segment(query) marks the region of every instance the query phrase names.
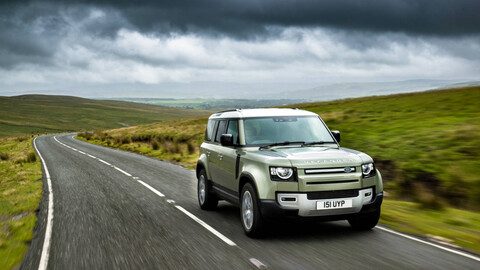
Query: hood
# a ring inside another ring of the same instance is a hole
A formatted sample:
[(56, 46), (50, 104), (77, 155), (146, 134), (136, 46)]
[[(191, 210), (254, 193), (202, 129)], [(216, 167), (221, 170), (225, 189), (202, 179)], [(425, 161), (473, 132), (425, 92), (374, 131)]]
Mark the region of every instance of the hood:
[(326, 168), (331, 167), (354, 166), (359, 166), (364, 163), (373, 162), (372, 158), (364, 153), (346, 148), (334, 148), (319, 146), (314, 147), (289, 147), (275, 148), (267, 150), (263, 150), (264, 154), (281, 156), (290, 160), (293, 166), (299, 168)]

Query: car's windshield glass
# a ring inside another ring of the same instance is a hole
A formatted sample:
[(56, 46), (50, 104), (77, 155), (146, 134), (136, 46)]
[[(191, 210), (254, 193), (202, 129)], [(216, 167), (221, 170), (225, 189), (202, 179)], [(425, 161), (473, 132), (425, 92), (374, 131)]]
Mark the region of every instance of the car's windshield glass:
[(244, 121), (245, 141), (247, 145), (266, 145), (275, 143), (290, 142), (303, 142), (307, 143), (312, 142), (334, 143), (334, 140), (324, 125), (318, 117), (314, 116), (295, 117), (289, 116), (283, 117), (266, 117), (245, 119)]

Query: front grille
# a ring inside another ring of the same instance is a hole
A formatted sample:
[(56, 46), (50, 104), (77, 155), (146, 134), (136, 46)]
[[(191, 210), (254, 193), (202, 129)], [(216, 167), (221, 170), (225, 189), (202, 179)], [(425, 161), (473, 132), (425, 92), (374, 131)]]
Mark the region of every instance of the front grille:
[(341, 190), (327, 191), (307, 192), (307, 198), (310, 200), (322, 199), (341, 198), (357, 197), (359, 193), (359, 189), (351, 189), (349, 190)]
[(336, 173), (351, 173), (356, 172), (356, 168), (354, 167), (346, 166), (348, 167), (325, 168), (311, 169), (306, 169), (304, 170), (305, 174), (317, 174)]

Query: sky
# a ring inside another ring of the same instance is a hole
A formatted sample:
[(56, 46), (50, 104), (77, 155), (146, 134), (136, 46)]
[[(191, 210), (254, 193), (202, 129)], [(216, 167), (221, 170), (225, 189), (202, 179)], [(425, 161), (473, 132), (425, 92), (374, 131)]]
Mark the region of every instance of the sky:
[(187, 0), (157, 1), (153, 0), (71, 1), (0, 1), (0, 96), (30, 93), (63, 94), (90, 97), (228, 97), (236, 94), (249, 99), (260, 93), (274, 96), (276, 92), (301, 90), (338, 83), (399, 81), (422, 79), (459, 81), (480, 80), (480, 0), (233, 0)]

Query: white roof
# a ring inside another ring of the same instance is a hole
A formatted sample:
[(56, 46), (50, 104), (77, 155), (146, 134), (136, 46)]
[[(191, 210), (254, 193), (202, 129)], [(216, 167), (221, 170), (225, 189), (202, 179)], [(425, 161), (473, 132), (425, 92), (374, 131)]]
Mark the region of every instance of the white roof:
[(261, 117), (284, 116), (319, 116), (316, 114), (308, 111), (296, 109), (278, 108), (264, 108), (260, 109), (239, 109), (227, 111), (224, 111), (213, 114), (210, 118), (244, 118)]

